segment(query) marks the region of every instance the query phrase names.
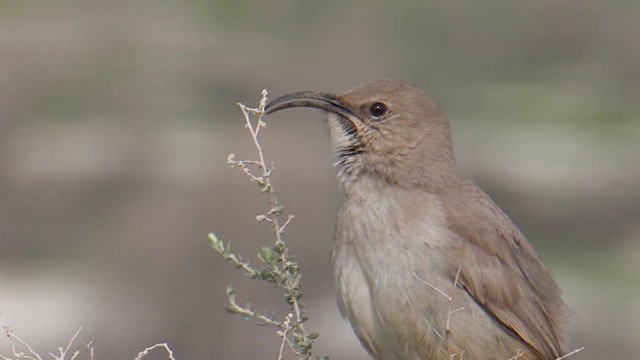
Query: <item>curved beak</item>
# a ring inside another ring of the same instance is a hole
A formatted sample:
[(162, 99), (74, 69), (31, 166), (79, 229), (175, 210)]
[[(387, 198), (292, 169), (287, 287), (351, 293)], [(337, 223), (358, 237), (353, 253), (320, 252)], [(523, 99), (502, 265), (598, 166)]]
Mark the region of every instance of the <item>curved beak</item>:
[(308, 107), (317, 108), (328, 112), (333, 113), (350, 120), (353, 122), (354, 118), (357, 118), (350, 110), (338, 101), (337, 97), (333, 94), (310, 91), (303, 91), (282, 96), (277, 98), (269, 103), (265, 108), (266, 115), (285, 109), (295, 107)]

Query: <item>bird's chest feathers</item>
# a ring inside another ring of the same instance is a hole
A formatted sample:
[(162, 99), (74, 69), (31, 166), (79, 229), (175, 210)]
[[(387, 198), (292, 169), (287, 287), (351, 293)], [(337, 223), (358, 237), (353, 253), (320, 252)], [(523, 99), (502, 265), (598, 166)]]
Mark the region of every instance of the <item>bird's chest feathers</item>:
[(403, 276), (414, 267), (424, 263), (425, 257), (437, 252), (444, 244), (447, 228), (438, 197), (420, 189), (403, 189), (384, 182), (366, 178), (343, 186), (344, 198), (338, 217), (334, 247), (335, 256), (347, 257), (346, 261), (356, 261), (364, 268), (365, 272), (375, 277), (372, 281), (392, 280), (396, 276)]
[(378, 339), (390, 337), (388, 319), (378, 305), (390, 301), (400, 306), (403, 301), (412, 302), (411, 294), (415, 291), (411, 287), (417, 277), (424, 277), (425, 262), (438, 260), (446, 235), (443, 217), (437, 197), (431, 194), (414, 189), (408, 190), (391, 187), (387, 184), (363, 181), (356, 186), (344, 188), (345, 196), (337, 221), (333, 256), (339, 304), (344, 315), (348, 317), (362, 342), (373, 353), (396, 353), (393, 348), (381, 349)]

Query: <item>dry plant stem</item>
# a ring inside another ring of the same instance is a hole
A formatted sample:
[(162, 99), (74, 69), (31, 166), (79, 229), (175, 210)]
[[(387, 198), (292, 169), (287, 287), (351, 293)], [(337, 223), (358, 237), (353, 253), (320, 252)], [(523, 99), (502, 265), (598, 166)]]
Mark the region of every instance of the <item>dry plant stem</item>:
[(302, 302), (301, 281), (302, 276), (297, 260), (290, 252), (283, 239), (283, 233), (294, 217), (290, 214), (284, 221), (279, 217), (283, 216), (284, 206), (279, 203), (272, 185), (271, 177), (275, 169), (272, 163), (268, 163), (258, 138), (260, 131), (267, 124), (262, 120), (267, 94), (263, 89), (260, 105), (256, 108), (251, 108), (242, 104), (238, 104), (244, 116), (245, 127), (249, 132), (258, 155), (258, 160), (236, 160), (231, 153), (226, 161), (231, 167), (238, 168), (252, 181), (260, 185), (260, 191), (266, 198), (270, 210), (255, 217), (257, 221), (269, 224), (275, 236), (275, 243), (271, 246), (263, 246), (257, 257), (263, 264), (263, 268), (255, 268), (238, 254), (230, 250), (230, 242), (225, 243), (212, 232), (207, 236), (213, 249), (222, 255), (224, 259), (230, 261), (249, 278), (264, 281), (283, 290), (290, 312), (283, 320), (276, 320), (274, 315), (263, 314), (252, 310), (249, 300), (243, 305), (237, 303), (235, 293), (231, 287), (227, 287), (227, 296), (230, 303), (225, 307), (228, 312), (241, 315), (245, 319), (257, 319), (261, 325), (274, 325), (277, 329), (277, 334), (281, 341), (278, 359), (282, 359), (285, 343), (299, 359), (310, 359), (313, 355), (313, 342), (317, 337), (318, 333), (307, 333), (303, 325), (307, 318)]
[(138, 355), (134, 360), (140, 360), (147, 356), (151, 351), (157, 348), (163, 348), (168, 354), (169, 360), (175, 360), (172, 350), (170, 348), (167, 343), (160, 343), (149, 347), (145, 349), (141, 352)]
[(581, 347), (581, 348), (576, 349), (572, 351), (557, 359), (555, 360), (562, 360), (566, 359), (571, 356), (579, 352), (580, 352), (585, 349), (585, 347)]
[[(238, 103), (243, 113), (246, 123), (246, 127), (249, 131), (259, 156), (259, 163), (257, 164), (264, 172), (259, 181), (263, 188), (267, 189), (269, 204), (272, 210), (267, 216), (273, 228), (276, 238), (276, 244), (283, 243), (282, 236), (284, 229), (289, 223), (293, 217), (289, 215), (288, 219), (283, 226), (280, 226), (277, 211), (273, 211), (279, 208), (279, 206), (270, 181), (270, 175), (273, 169), (273, 165), (267, 166), (261, 144), (259, 142), (257, 137), (260, 129), (266, 126), (262, 119), (267, 99), (267, 92), (263, 89), (259, 108), (250, 108), (240, 103)], [(297, 299), (293, 296), (292, 303), (296, 322), (300, 328), (304, 333), (303, 321), (299, 303)], [(250, 113), (257, 115), (258, 119), (255, 126), (251, 123)], [(279, 259), (284, 263), (286, 260), (283, 253)]]
[[(17, 359), (38, 360), (42, 360), (39, 354), (38, 354), (24, 341), (21, 338), (14, 334), (12, 329), (8, 327), (4, 327), (6, 335), (9, 339), (10, 344), (12, 351), (13, 356)], [(27, 349), (31, 355), (18, 351), (15, 342), (16, 341)], [(2, 356), (2, 360), (12, 360), (12, 359)]]
[[(448, 355), (450, 360), (461, 360), (464, 358), (465, 350), (454, 352), (450, 345), (451, 326), (451, 319), (454, 314), (464, 309), (464, 306), (456, 309), (452, 309), (453, 301), (453, 296), (448, 294), (444, 291), (431, 284), (427, 280), (420, 278), (417, 274), (413, 273), (413, 277), (421, 281), (441, 295), (448, 301), (448, 306), (446, 323), (444, 335), (440, 334), (434, 327), (433, 331), (444, 341), (444, 347)], [(453, 285), (453, 293), (459, 285), (459, 278), (461, 270), (461, 267), (459, 267), (456, 274)]]
[[(446, 326), (445, 335), (445, 342), (449, 356), (450, 360), (454, 360), (457, 358), (461, 360), (463, 359), (465, 352), (464, 350), (457, 352), (453, 352), (450, 345), (451, 326), (451, 318), (453, 314), (464, 309), (464, 307), (457, 308), (452, 310), (453, 300), (453, 296), (448, 296), (448, 305)], [(453, 293), (459, 285), (459, 278), (461, 270), (461, 267), (459, 267), (456, 273), (453, 286)]]
[(283, 352), (285, 343), (288, 343), (291, 348), (293, 348), (292, 344), (288, 342), (288, 338), (287, 334), (290, 328), (290, 321), (292, 320), (293, 314), (288, 314), (285, 319), (284, 326), (282, 327), (286, 328), (282, 331), (278, 331), (278, 335), (282, 338), (282, 341), (279, 349), (279, 353), (278, 360), (282, 360)]
[[(10, 327), (3, 327), (11, 345), (12, 353), (12, 358), (0, 355), (0, 360), (43, 360), (41, 356), (32, 349), (26, 342), (16, 335)], [(77, 360), (80, 353), (78, 349), (71, 354), (69, 353), (72, 346), (82, 329), (81, 326), (72, 337), (64, 348), (58, 347), (59, 355), (51, 353), (48, 354), (55, 360)], [(135, 360), (141, 360), (154, 349), (163, 347), (168, 354), (170, 360), (176, 360), (173, 355), (173, 353), (167, 343), (163, 343), (159, 344), (156, 344), (139, 353)], [(88, 360), (95, 360), (93, 342), (90, 342), (84, 345), (88, 354)], [(27, 351), (27, 353), (19, 350), (18, 346), (24, 347)]]
[(88, 342), (90, 343), (84, 344), (86, 349), (87, 349), (89, 356), (89, 360), (93, 360), (95, 359), (94, 352), (93, 342), (92, 341)]
[[(0, 359), (5, 360), (42, 360), (42, 357), (31, 348), (29, 344), (16, 335), (10, 327), (4, 327), (6, 335), (9, 339), (12, 351), (13, 358), (9, 358), (0, 354)], [(66, 347), (58, 347), (59, 355), (51, 353), (48, 354), (55, 360), (76, 360), (81, 351), (75, 350), (72, 355), (69, 352), (73, 343), (77, 338), (82, 328), (81, 326), (69, 341)], [(89, 353), (89, 360), (93, 360), (94, 358), (92, 343), (85, 345)], [(26, 353), (18, 349), (18, 345), (23, 347), (28, 351)]]
[[(61, 348), (57, 349), (61, 352), (59, 357), (49, 353), (54, 359), (59, 360), (64, 360), (64, 359), (72, 344), (79, 334), (82, 329), (82, 327), (80, 327), (73, 336), (68, 343), (66, 348), (64, 349)], [(79, 351), (75, 351), (73, 356), (72, 356), (71, 360), (75, 359), (79, 353)]]

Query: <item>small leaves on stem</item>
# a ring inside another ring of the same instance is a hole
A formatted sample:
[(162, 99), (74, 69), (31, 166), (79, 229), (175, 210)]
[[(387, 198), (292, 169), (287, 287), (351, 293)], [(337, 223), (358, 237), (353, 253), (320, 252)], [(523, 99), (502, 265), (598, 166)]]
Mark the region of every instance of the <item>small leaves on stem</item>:
[[(280, 217), (283, 216), (285, 207), (278, 203), (271, 180), (274, 169), (273, 163), (266, 163), (262, 147), (258, 140), (259, 130), (266, 127), (266, 123), (262, 120), (267, 99), (267, 91), (263, 90), (259, 108), (250, 108), (238, 103), (245, 119), (245, 128), (249, 131), (258, 155), (259, 160), (236, 160), (234, 154), (230, 154), (227, 159), (227, 164), (244, 172), (252, 182), (256, 182), (260, 188), (260, 193), (264, 194), (268, 203), (268, 212), (257, 215), (255, 220), (271, 225), (275, 239), (273, 245), (262, 247), (256, 256), (263, 266), (259, 269), (254, 267), (239, 255), (230, 250), (230, 242), (224, 243), (222, 239), (211, 232), (207, 237), (213, 249), (222, 255), (224, 259), (232, 262), (237, 269), (242, 269), (249, 278), (256, 279), (272, 284), (274, 287), (281, 288), (291, 311), (282, 321), (276, 319), (275, 313), (268, 315), (252, 310), (250, 301), (246, 300), (244, 305), (238, 304), (235, 293), (231, 287), (227, 287), (228, 304), (225, 308), (228, 312), (239, 315), (246, 319), (257, 319), (260, 325), (271, 325), (277, 328), (277, 335), (283, 339), (278, 359), (282, 359), (284, 343), (300, 359), (311, 359), (313, 355), (313, 341), (318, 338), (318, 333), (306, 331), (303, 324), (308, 319), (301, 299), (303, 294), (301, 290), (302, 276), (296, 257), (290, 253), (282, 237), (284, 230), (295, 217), (289, 214), (284, 223), (280, 225)], [(251, 115), (257, 116), (257, 121), (251, 121)]]
[(227, 286), (227, 292), (226, 290), (229, 303), (225, 308), (226, 311), (232, 314), (238, 314), (247, 320), (253, 318), (259, 320), (259, 324), (257, 324), (261, 326), (268, 325), (272, 325), (280, 328), (284, 325), (280, 322), (274, 319), (276, 313), (274, 313), (269, 316), (262, 314), (256, 312), (251, 309), (251, 304), (249, 300), (246, 301), (244, 306), (237, 304), (236, 300), (236, 296), (231, 286)]

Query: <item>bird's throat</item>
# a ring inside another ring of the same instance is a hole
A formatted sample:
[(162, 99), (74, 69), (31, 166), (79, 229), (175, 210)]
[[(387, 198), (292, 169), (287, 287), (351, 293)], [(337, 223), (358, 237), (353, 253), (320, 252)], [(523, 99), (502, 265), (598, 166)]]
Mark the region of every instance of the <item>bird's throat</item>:
[(328, 122), (332, 141), (335, 159), (335, 165), (340, 168), (340, 171), (350, 172), (352, 167), (357, 163), (357, 157), (361, 155), (363, 151), (362, 146), (358, 138), (356, 126), (349, 120), (341, 116), (334, 114), (329, 114)]

